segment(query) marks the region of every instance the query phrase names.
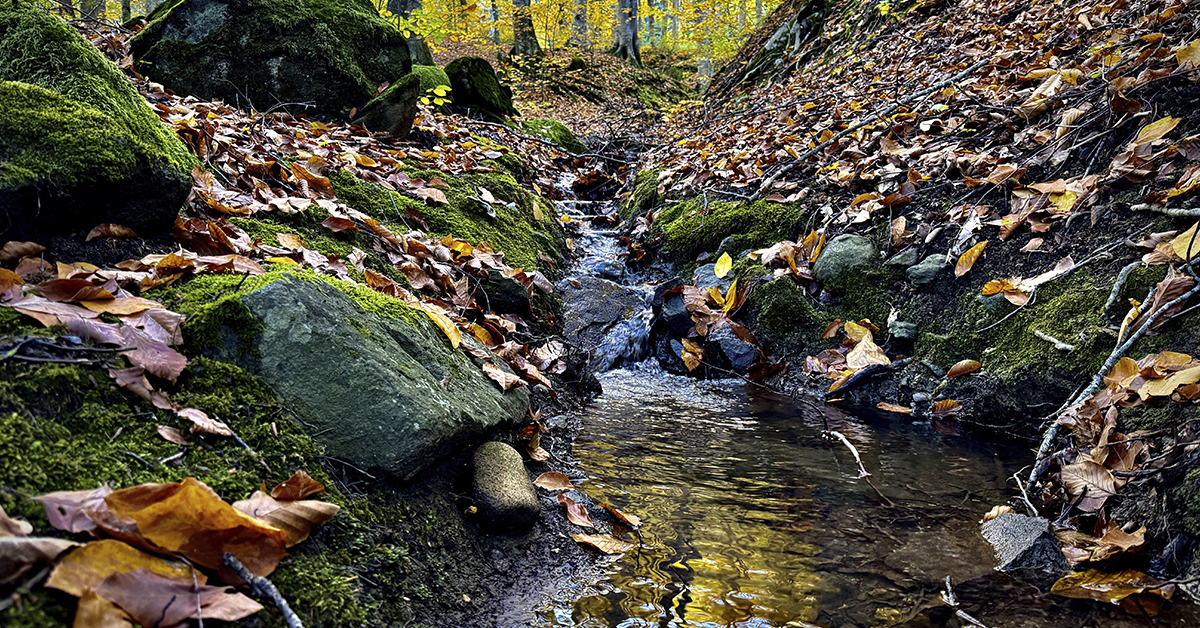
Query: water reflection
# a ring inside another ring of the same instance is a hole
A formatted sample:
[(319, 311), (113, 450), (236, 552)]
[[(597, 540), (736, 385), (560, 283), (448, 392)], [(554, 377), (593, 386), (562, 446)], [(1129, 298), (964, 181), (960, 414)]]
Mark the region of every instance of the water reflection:
[[(1000, 449), (904, 420), (860, 420), (826, 408), (744, 390), (737, 382), (702, 382), (662, 374), (650, 365), (604, 374), (605, 395), (586, 411), (574, 453), (589, 476), (581, 490), (643, 518), (641, 548), (607, 564), (607, 575), (570, 606), (541, 610), (538, 626), (625, 627), (741, 627), (822, 626), (946, 625), (945, 609), (938, 609), (936, 591), (947, 574), (980, 590), (976, 612), (987, 615), (988, 589), (1009, 588), (1003, 595), (1017, 596), (1036, 613), (1091, 611), (1072, 602), (1041, 599), (1033, 604), (1029, 590), (1012, 593), (1013, 583), (991, 573), (991, 552), (977, 532), (977, 520), (987, 509), (1008, 499), (1006, 478), (1016, 471), (1004, 460), (1022, 460), (1021, 451)], [(900, 506), (889, 509), (861, 479), (849, 453), (818, 438), (825, 425), (846, 435), (858, 448), (878, 488)], [(1070, 623), (1004, 623), (1016, 614), (1004, 610), (994, 625), (1098, 625), (1076, 618)]]

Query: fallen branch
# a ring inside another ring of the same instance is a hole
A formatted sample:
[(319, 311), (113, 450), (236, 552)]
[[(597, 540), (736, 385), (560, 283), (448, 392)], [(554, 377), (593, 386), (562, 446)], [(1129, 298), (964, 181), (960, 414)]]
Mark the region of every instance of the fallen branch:
[(1166, 215), (1170, 217), (1200, 217), (1200, 208), (1168, 208), (1161, 205), (1149, 203), (1143, 203), (1130, 206), (1130, 210), (1135, 211), (1149, 211)]
[[(851, 126), (836, 134), (831, 138), (791, 161), (765, 180), (756, 192), (749, 197), (748, 201), (755, 201), (762, 197), (774, 184), (778, 179), (801, 165), (809, 158), (848, 135), (864, 127), (877, 123), (873, 118)], [(922, 98), (964, 78), (975, 71), (991, 63), (991, 60), (981, 60), (951, 77), (937, 84), (898, 101), (876, 114), (876, 117), (885, 117), (907, 104)]]
[(1063, 351), (1072, 351), (1076, 348), (1074, 346), (1063, 342), (1052, 336), (1038, 330), (1033, 330), (1033, 335), (1040, 339), (1053, 344), (1054, 348)]
[[(1032, 485), (1036, 480), (1037, 463), (1045, 457), (1058, 431), (1057, 417), (1079, 405), (1088, 397), (1098, 390), (1103, 383), (1104, 377), (1134, 344), (1138, 340), (1148, 331), (1155, 321), (1171, 308), (1185, 302), (1200, 291), (1200, 282), (1197, 282), (1188, 292), (1161, 306), (1152, 313), (1144, 324), (1123, 343), (1114, 349), (1099, 370), (1093, 377), (1091, 384), (1074, 398), (1065, 410), (1049, 417), (1052, 422), (1046, 431), (1036, 454), (1034, 469), (1030, 475), (1029, 481)], [(1148, 297), (1145, 302), (1150, 302)]]
[(1117, 276), (1109, 296), (1102, 310), (1101, 317), (1102, 321), (1106, 317), (1109, 311), (1116, 303), (1131, 272), (1141, 265), (1141, 261), (1136, 261), (1127, 265), (1120, 270)]
[(235, 572), (257, 595), (270, 599), (281, 612), (288, 628), (303, 628), (301, 621), (272, 583), (267, 578), (254, 575), (231, 553), (226, 552), (224, 556), (224, 564)]
[(831, 430), (826, 432), (828, 436), (837, 438), (850, 450), (856, 462), (860, 472), (859, 477), (865, 480), (888, 505), (894, 507), (897, 505), (880, 492), (878, 488), (870, 481), (871, 474), (866, 471), (857, 448), (840, 432)]

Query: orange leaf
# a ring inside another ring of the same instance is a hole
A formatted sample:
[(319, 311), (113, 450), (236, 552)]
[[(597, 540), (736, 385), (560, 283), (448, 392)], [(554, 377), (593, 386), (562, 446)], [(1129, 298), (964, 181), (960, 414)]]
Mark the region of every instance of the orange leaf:
[(99, 225), (91, 230), (85, 238), (85, 242), (89, 242), (96, 238), (138, 238), (137, 234), (131, 229), (118, 224), (109, 223), (105, 223)]
[(69, 554), (59, 563), (51, 574), (46, 586), (66, 592), (77, 597), (94, 588), (111, 575), (130, 572), (139, 569), (146, 569), (159, 576), (180, 582), (193, 583), (193, 573), (198, 584), (205, 584), (208, 577), (185, 563), (166, 559), (150, 554), (119, 540), (106, 539), (91, 542)]
[(595, 548), (607, 554), (620, 554), (634, 549), (636, 545), (616, 538), (610, 535), (597, 535), (573, 534), (572, 538), (578, 542)]
[(550, 491), (561, 490), (572, 490), (574, 486), (565, 474), (554, 472), (548, 472), (540, 475), (534, 482), (535, 485), (542, 488)]
[(981, 368), (981, 363), (975, 360), (965, 359), (953, 365), (947, 373), (946, 378), (951, 378), (977, 371)]
[(905, 406), (883, 402), (879, 402), (876, 406), (879, 410), (896, 413), (905, 414), (910, 414), (913, 412), (912, 408)]
[(941, 418), (959, 413), (963, 409), (963, 405), (956, 400), (942, 400), (935, 403), (932, 408), (932, 416), (935, 418)]
[(602, 502), (600, 505), (611, 514), (620, 521), (634, 528), (637, 528), (641, 526), (641, 521), (639, 517), (621, 511), (610, 505)]
[(969, 272), (980, 256), (987, 244), (986, 239), (962, 254), (957, 262), (954, 273), (956, 277), (960, 277)]
[(286, 546), (291, 547), (306, 540), (316, 526), (326, 523), (340, 510), (339, 506), (331, 503), (313, 500), (280, 501), (261, 491), (255, 491), (249, 499), (235, 502), (232, 507), (240, 512), (284, 531), (287, 535)]
[(595, 527), (585, 507), (563, 494), (559, 494), (557, 499), (566, 508), (568, 520), (577, 525), (584, 527)]
[(276, 499), (286, 501), (299, 500), (313, 495), (325, 493), (326, 489), (321, 483), (313, 479), (304, 470), (297, 470), (290, 478), (280, 483), (272, 489), (270, 496)]

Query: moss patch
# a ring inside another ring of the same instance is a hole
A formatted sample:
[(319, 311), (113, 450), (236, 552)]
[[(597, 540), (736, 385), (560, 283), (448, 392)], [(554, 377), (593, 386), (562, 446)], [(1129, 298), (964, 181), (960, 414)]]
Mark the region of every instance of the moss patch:
[(764, 202), (740, 203), (718, 201), (706, 202), (701, 198), (680, 202), (663, 209), (656, 218), (655, 224), (662, 230), (664, 237), (664, 250), (673, 260), (691, 260), (701, 253), (715, 251), (725, 237), (735, 236), (742, 247), (759, 248), (783, 240), (792, 239), (806, 216), (806, 209), (799, 205)]
[[(476, 173), (460, 175), (447, 175), (438, 171), (416, 172), (412, 176), (429, 180), (436, 176), (445, 180), (451, 187), (444, 189), (449, 205), (422, 206), (417, 201), (362, 180), (345, 171), (330, 176), (337, 198), (358, 210), (376, 217), (395, 214), (396, 208), (416, 207), (423, 215), (432, 236), (454, 235), (474, 244), (488, 242), (495, 250), (505, 252), (505, 261), (512, 266), (533, 269), (544, 266), (538, 257), (539, 250), (553, 259), (559, 259), (566, 239), (560, 227), (553, 219), (553, 214), (540, 207), (538, 197), (528, 192), (510, 175), (499, 173)], [(482, 204), (467, 197), (479, 197), (478, 187), (487, 188), (501, 204), (491, 205), (497, 217), (491, 218)], [(535, 216), (535, 206), (542, 212), (542, 220)]]
[(553, 142), (563, 149), (576, 154), (588, 153), (588, 147), (581, 142), (571, 131), (567, 126), (558, 121), (549, 119), (530, 119), (523, 122), (524, 128), (532, 133), (543, 137)]

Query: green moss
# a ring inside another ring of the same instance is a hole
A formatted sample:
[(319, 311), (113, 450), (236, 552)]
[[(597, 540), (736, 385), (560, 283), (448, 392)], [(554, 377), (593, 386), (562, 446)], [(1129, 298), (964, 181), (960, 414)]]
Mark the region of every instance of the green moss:
[(1172, 500), (1180, 505), (1174, 510), (1180, 514), (1180, 523), (1185, 531), (1193, 536), (1200, 535), (1200, 468), (1189, 471), (1182, 482), (1170, 492)]
[(406, 38), (377, 14), (370, 0), (279, 0), (271, 2), (248, 2), (205, 4), (184, 3), (153, 13), (147, 27), (130, 40), (139, 71), (165, 83), (179, 93), (243, 103), (247, 100), (263, 109), (277, 102), (313, 102), (319, 116), (338, 116), (371, 100), (380, 83), (392, 82), (408, 73), (411, 65)]
[(445, 71), (450, 79), (456, 107), (467, 111), (472, 115), (503, 124), (505, 116), (519, 115), (512, 103), (512, 94), (510, 89), (501, 85), (492, 66), (486, 60), (476, 57), (462, 57), (452, 61), (445, 66)]
[(572, 153), (579, 154), (588, 152), (588, 147), (581, 142), (566, 125), (556, 120), (546, 119), (528, 119), (523, 122), (524, 128), (528, 131), (551, 140), (560, 147)]
[[(413, 65), (411, 73), (418, 78), (420, 95), (432, 99), (436, 97), (453, 103), (454, 95), (452, 88), (445, 96), (435, 96), (433, 90), (440, 86), (451, 87), (451, 82), (446, 72), (437, 66), (425, 65)], [(447, 106), (443, 105), (434, 105), (434, 111), (447, 112)]]
[[(449, 203), (445, 205), (423, 206), (411, 199), (358, 179), (348, 172), (342, 171), (330, 176), (337, 198), (358, 210), (376, 217), (395, 212), (395, 208), (417, 207), (428, 225), (430, 235), (438, 237), (450, 234), (476, 245), (487, 241), (495, 250), (505, 252), (505, 261), (512, 266), (533, 269), (540, 268), (543, 264), (538, 257), (539, 250), (553, 259), (560, 259), (565, 239), (561, 228), (550, 213), (542, 210), (542, 221), (535, 216), (536, 197), (528, 192), (510, 175), (498, 173), (482, 173), (451, 175), (435, 171), (415, 172), (411, 176), (430, 180), (436, 176), (446, 181), (450, 187), (443, 190)], [(497, 217), (491, 218), (480, 203), (467, 197), (478, 196), (480, 187), (488, 189), (502, 204), (492, 205)]]
[(740, 203), (718, 201), (706, 202), (702, 198), (689, 200), (665, 207), (656, 217), (655, 224), (664, 233), (664, 249), (669, 257), (675, 260), (691, 260), (703, 252), (714, 252), (725, 237), (735, 236), (741, 245), (748, 248), (758, 248), (793, 237), (806, 215), (805, 208), (798, 205), (766, 202)]
[(754, 332), (770, 343), (773, 354), (802, 354), (805, 348), (817, 340), (825, 324), (826, 316), (816, 310), (795, 281), (788, 276), (755, 285), (747, 299), (747, 310), (753, 313)]
[(365, 338), (370, 339), (372, 335), (369, 329), (360, 321), (352, 318), (347, 320), (347, 323), (357, 331)]
[[(196, 160), (176, 135), (162, 123), (116, 66), (60, 19), (43, 10), (27, 5), (7, 5), (0, 11), (0, 81), (17, 81), (38, 86), (61, 95), (109, 117), (112, 123), (123, 131), (122, 135), (142, 153), (160, 158), (182, 173), (189, 174)], [(57, 152), (60, 157), (71, 158), (70, 150)]]
[(661, 169), (639, 171), (633, 180), (631, 192), (621, 204), (618, 213), (623, 220), (629, 220), (643, 211), (653, 208), (659, 203), (658, 188), (658, 175)]

